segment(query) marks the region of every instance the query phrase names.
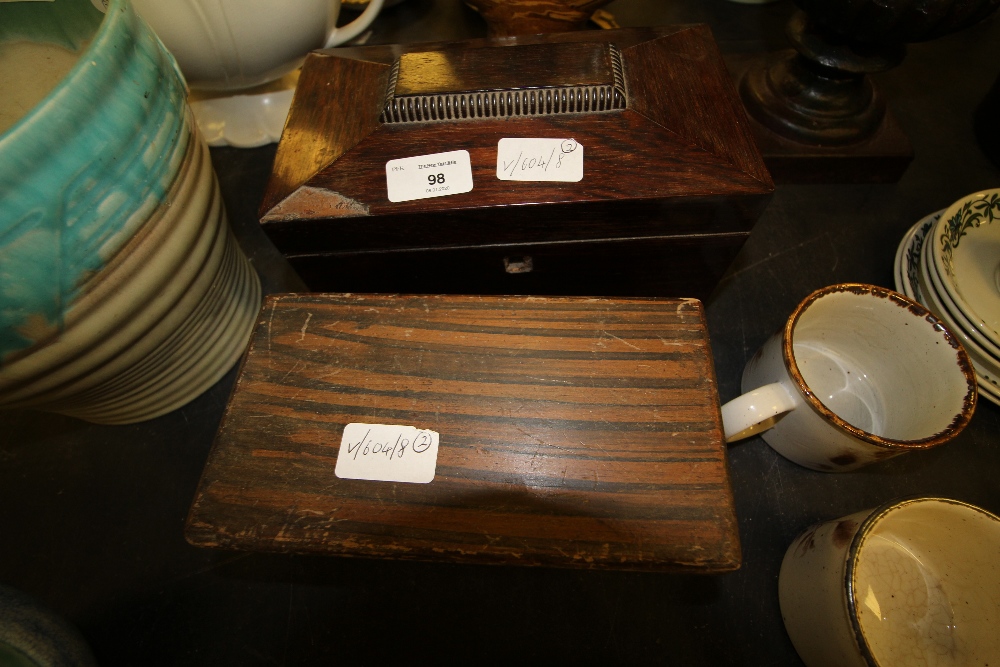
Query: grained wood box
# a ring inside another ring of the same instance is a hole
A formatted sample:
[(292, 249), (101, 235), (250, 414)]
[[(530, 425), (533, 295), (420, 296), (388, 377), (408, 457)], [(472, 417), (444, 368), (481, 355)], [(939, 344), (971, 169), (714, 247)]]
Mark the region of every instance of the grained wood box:
[[(660, 28), (591, 31), (451, 43), (344, 48), (310, 54), (304, 66), (261, 209), (261, 226), (313, 290), (460, 293), (639, 295), (706, 297), (745, 241), (774, 188), (746, 126), (746, 117), (707, 26), (690, 25)], [(497, 177), (498, 141), (506, 138), (571, 138), (583, 147), (583, 179), (577, 182), (502, 181)], [(469, 152), (473, 186), (470, 192), (406, 201), (389, 201), (386, 167), (390, 160), (461, 150)]]
[[(709, 572), (737, 569), (740, 551), (711, 353), (701, 303), (691, 299), (545, 297), (337, 295), (273, 295), (266, 300), (189, 515), (185, 536), (195, 546), (479, 563)], [(440, 433), (435, 474), (428, 484), (338, 478), (335, 471), (346, 424), (401, 424)]]

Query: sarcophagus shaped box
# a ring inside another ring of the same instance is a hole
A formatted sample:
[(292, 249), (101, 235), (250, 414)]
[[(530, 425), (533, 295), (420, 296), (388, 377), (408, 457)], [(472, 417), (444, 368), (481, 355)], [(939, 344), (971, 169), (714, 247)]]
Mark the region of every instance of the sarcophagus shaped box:
[(261, 208), (261, 226), (313, 290), (445, 293), (660, 295), (706, 298), (745, 241), (774, 188), (747, 128), (745, 115), (707, 27), (695, 26), (597, 31), (446, 43), (336, 49), (310, 54), (304, 66)]

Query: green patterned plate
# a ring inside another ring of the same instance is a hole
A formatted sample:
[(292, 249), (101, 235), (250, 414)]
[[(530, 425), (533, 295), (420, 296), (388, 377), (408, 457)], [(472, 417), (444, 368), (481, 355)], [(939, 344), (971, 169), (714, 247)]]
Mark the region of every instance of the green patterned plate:
[[(924, 287), (923, 265), (925, 242), (927, 235), (938, 221), (944, 211), (942, 210), (925, 217), (912, 226), (903, 237), (898, 247), (894, 263), (894, 281), (896, 290), (917, 301), (936, 314), (941, 306), (935, 302), (933, 304), (926, 294), (930, 289)], [(981, 396), (1000, 406), (1000, 386), (995, 384), (987, 369), (983, 367), (979, 354), (969, 350), (971, 341), (967, 333), (946, 319), (942, 318), (959, 335), (969, 354), (975, 369)]]
[(950, 206), (935, 226), (932, 234), (933, 244), (931, 254), (933, 265), (925, 268), (936, 271), (948, 296), (977, 330), (995, 344), (1000, 345), (1000, 189), (991, 189), (968, 195)]

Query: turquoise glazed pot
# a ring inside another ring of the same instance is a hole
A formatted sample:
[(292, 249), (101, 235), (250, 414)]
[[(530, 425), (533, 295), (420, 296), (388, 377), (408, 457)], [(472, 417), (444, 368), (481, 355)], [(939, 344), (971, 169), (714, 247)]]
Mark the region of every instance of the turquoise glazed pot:
[(76, 628), (32, 597), (20, 591), (0, 584), (0, 665), (7, 667), (98, 667), (89, 647)]
[(59, 44), (75, 51), (92, 36), (75, 67), (40, 104), (0, 137), (0, 187), (4, 203), (0, 215), (0, 358), (27, 347), (61, 326), (66, 306), (72, 303), (87, 278), (102, 268), (149, 217), (172, 183), (191, 135), (184, 119), (185, 85), (173, 62), (152, 32), (123, 0), (113, 0), (105, 17), (87, 0), (57, 0), (52, 3), (0, 3), (0, 42), (22, 39)]
[(45, 97), (0, 135), (0, 191), (5, 205), (0, 209), (0, 406), (41, 408), (100, 422), (121, 423), (149, 419), (188, 402), (221, 377), (242, 353), (260, 301), (260, 284), (228, 228), (206, 146), (195, 129), (186, 100), (186, 87), (174, 60), (126, 0), (109, 0), (104, 14), (88, 0), (56, 0), (52, 2), (0, 3), (0, 46), (26, 42), (57, 45), (80, 53), (77, 61)]

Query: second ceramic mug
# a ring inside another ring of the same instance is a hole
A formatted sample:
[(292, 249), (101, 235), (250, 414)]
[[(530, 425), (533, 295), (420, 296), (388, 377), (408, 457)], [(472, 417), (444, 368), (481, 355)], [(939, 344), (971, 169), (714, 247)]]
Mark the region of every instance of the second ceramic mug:
[(763, 439), (776, 451), (797, 464), (819, 471), (844, 472), (915, 449), (926, 449), (950, 440), (964, 428), (975, 410), (977, 387), (972, 364), (958, 340), (926, 309), (896, 292), (866, 284), (840, 284), (817, 290), (799, 304), (782, 330), (770, 338), (747, 364), (741, 381), (744, 394), (721, 407), (726, 437), (728, 443), (762, 432)]
[(245, 89), (275, 80), (298, 67), (309, 51), (343, 44), (358, 35), (368, 27), (382, 7), (384, 0), (371, 0), (364, 12), (348, 25), (336, 27), (342, 0), (187, 0), (183, 2), (158, 0), (133, 0), (135, 6), (175, 57), (191, 88), (220, 91)]
[(927, 497), (900, 500), (810, 527), (789, 545), (780, 567), (778, 590), (782, 620), (797, 652), (808, 667), (965, 667), (995, 664), (1000, 653), (1000, 637), (995, 629), (1000, 606), (1000, 573), (995, 565), (1000, 543), (1000, 518), (982, 508), (947, 498)]

